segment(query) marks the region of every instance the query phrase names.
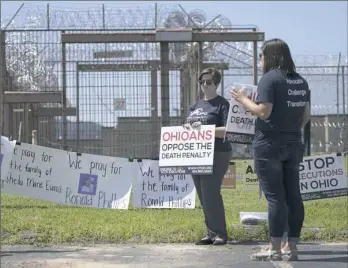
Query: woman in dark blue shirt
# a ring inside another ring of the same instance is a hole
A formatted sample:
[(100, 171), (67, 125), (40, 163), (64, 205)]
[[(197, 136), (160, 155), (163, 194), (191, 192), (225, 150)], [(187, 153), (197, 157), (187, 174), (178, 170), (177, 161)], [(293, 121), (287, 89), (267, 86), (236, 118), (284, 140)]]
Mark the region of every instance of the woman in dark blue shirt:
[(196, 243), (196, 245), (225, 245), (227, 241), (227, 235), (224, 206), (221, 194), (221, 187), (224, 176), (227, 171), (232, 154), (231, 145), (229, 142), (224, 142), (225, 128), (229, 110), (229, 102), (223, 97), (218, 95), (216, 91), (221, 81), (221, 75), (219, 71), (213, 68), (204, 69), (199, 77), (199, 81), (204, 97), (190, 106), (184, 128), (198, 128), (202, 125), (215, 125), (215, 146), (214, 151), (213, 174), (209, 175), (192, 175), (195, 186), (204, 214), (207, 231), (207, 235)]
[[(304, 151), (301, 130), (310, 119), (309, 90), (307, 81), (297, 73), (288, 45), (280, 39), (273, 39), (265, 42), (261, 50), (260, 58), (262, 67), (263, 75), (257, 87), (257, 96), (255, 102), (247, 98), (243, 92), (234, 90), (230, 91), (233, 98), (245, 106), (250, 112), (258, 117), (255, 124), (255, 135), (253, 141), (253, 148), (255, 169), (262, 189), (268, 202), (268, 218), (271, 241), (268, 249), (252, 255), (255, 260), (267, 259), (272, 260), (281, 260), (285, 251), (289, 256), (291, 260), (297, 260), (297, 244), (299, 240), (304, 220), (304, 208), (299, 185), (299, 165), (302, 161)], [(281, 251), (281, 243), (286, 223), (288, 227), (288, 238), (287, 245)]]

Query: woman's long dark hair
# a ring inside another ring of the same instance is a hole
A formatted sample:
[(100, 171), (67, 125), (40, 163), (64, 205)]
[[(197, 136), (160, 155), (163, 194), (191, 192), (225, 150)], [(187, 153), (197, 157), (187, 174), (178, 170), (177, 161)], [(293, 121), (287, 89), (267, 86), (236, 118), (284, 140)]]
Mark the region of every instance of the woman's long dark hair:
[(296, 68), (293, 60), (291, 54), (289, 47), (286, 42), (280, 39), (275, 38), (269, 40), (264, 43), (261, 49), (263, 57), (263, 72), (266, 73), (274, 69), (278, 69), (288, 74), (296, 74)]

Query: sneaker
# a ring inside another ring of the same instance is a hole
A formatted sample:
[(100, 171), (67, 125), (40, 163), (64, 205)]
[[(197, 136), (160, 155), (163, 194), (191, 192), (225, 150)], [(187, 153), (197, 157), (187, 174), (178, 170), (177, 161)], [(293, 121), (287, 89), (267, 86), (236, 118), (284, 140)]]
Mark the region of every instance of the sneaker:
[(207, 236), (203, 238), (202, 239), (195, 243), (195, 245), (212, 245), (213, 243), (214, 242), (210, 239), (211, 238)]
[(291, 248), (288, 246), (282, 248), (281, 253), (282, 255), (287, 257), (287, 261), (297, 261), (299, 260), (298, 256), (297, 247), (295, 246)]
[(216, 238), (213, 243), (213, 245), (217, 246), (226, 245), (227, 243), (227, 241), (221, 238)]
[(251, 257), (252, 260), (259, 261), (282, 261), (281, 251), (276, 251), (276, 250), (269, 249), (267, 250), (261, 250), (260, 252), (256, 253), (254, 253)]

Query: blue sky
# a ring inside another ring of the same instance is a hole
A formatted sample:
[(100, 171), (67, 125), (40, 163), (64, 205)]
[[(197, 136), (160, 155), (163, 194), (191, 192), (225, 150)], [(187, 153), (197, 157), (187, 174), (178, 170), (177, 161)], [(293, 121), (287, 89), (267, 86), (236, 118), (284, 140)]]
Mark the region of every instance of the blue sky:
[[(190, 10), (195, 9), (199, 9), (212, 16), (221, 14), (229, 18), (232, 24), (256, 24), (261, 30), (266, 32), (266, 38), (278, 37), (284, 39), (291, 47), (293, 54), (301, 55), (302, 54), (337, 54), (340, 52), (347, 54), (348, 40), (347, 42), (348, 6), (348, 1), (256, 1), (173, 1), (169, 2), (165, 1), (159, 1), (158, 4), (173, 3), (181, 4), (186, 9)], [(86, 9), (100, 7), (103, 3), (108, 7), (112, 7), (147, 6), (155, 2), (148, 1), (50, 1), (51, 8), (57, 7), (76, 8)], [(15, 1), (2, 1), (2, 18), (12, 16), (23, 2)], [(31, 1), (25, 1), (24, 4), (46, 5), (47, 2)]]
[[(289, 45), (296, 60), (299, 55), (310, 55), (312, 60), (303, 60), (310, 65), (314, 63), (336, 65), (339, 52), (347, 56), (348, 44), (347, 37), (348, 31), (347, 27), (348, 1), (286, 1), (258, 2), (246, 1), (242, 2), (232, 1), (174, 1), (170, 2), (158, 1), (159, 6), (178, 4), (182, 5), (188, 12), (197, 9), (202, 10), (210, 19), (220, 14), (228, 18), (233, 25), (257, 25), (260, 31), (265, 32), (266, 39), (277, 37), (284, 39)], [(141, 116), (150, 115), (149, 74), (137, 74), (132, 75), (120, 72), (116, 74), (108, 73), (86, 73), (80, 75), (80, 94), (81, 120), (100, 122), (104, 125), (115, 126), (118, 116), (140, 116), (140, 111), (145, 109), (147, 113), (141, 112)], [(336, 81), (335, 74), (336, 70), (332, 68), (328, 77), (320, 76), (321, 72), (330, 72), (326, 70), (305, 70), (306, 74), (310, 72), (319, 73), (319, 75), (306, 77), (311, 87), (317, 93), (313, 99), (313, 105), (317, 107), (314, 113), (334, 113), (336, 109)], [(107, 8), (142, 7), (154, 6), (155, 2), (143, 1), (50, 1), (50, 9), (71, 10), (82, 10), (100, 9), (103, 3)], [(20, 6), (23, 2), (11, 1), (2, 1), (1, 15), (4, 25)], [(178, 91), (179, 87), (177, 79), (174, 74), (171, 78), (173, 84), (171, 88), (171, 115), (176, 115), (179, 106)], [(28, 9), (33, 5), (45, 8), (47, 1), (25, 1), (25, 8), (18, 15), (16, 20), (28, 15)], [(75, 82), (76, 78), (73, 74), (69, 74), (68, 81), (68, 97), (75, 107)], [(126, 111), (113, 111), (113, 98), (127, 98)], [(241, 77), (231, 76), (226, 78), (226, 84), (234, 82), (252, 83), (252, 77)], [(328, 62), (321, 62), (321, 55), (325, 56), (332, 55), (332, 60)], [(55, 71), (60, 74), (59, 65)], [(346, 76), (346, 87), (348, 83), (348, 76)]]

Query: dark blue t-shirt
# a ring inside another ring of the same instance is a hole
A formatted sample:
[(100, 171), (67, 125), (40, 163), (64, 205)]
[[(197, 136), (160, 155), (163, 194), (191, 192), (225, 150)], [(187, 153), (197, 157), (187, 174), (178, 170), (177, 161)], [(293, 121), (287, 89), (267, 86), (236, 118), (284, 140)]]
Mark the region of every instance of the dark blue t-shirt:
[(277, 145), (285, 145), (292, 142), (300, 142), (302, 138), (301, 130), (306, 104), (309, 100), (309, 89), (307, 81), (303, 77), (296, 73), (291, 75), (286, 74), (280, 70), (272, 70), (264, 75), (260, 80), (257, 89), (256, 103), (273, 103), (273, 108), (269, 118), (265, 120), (258, 118), (255, 123), (255, 134), (253, 142), (253, 147), (270, 144)]
[[(229, 102), (223, 97), (218, 95), (218, 96), (211, 100), (199, 100), (194, 104), (189, 107), (188, 116), (186, 122), (191, 124), (199, 120), (203, 125), (214, 125), (217, 127), (221, 127), (225, 126), (227, 121), (229, 109)], [(231, 145), (228, 141), (224, 142), (224, 138), (215, 138), (215, 144), (214, 151), (221, 151), (225, 152), (227, 151), (231, 151)]]

